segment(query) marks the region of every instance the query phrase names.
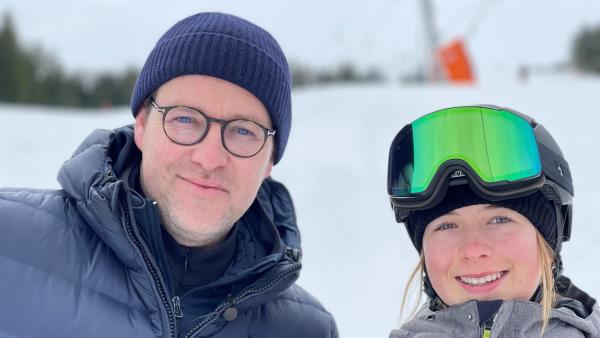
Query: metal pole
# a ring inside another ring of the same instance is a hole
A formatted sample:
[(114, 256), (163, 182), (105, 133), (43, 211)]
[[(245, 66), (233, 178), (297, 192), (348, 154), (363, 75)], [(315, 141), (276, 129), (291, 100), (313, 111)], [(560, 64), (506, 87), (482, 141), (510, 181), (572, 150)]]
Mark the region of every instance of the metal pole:
[(433, 5), (431, 0), (421, 0), (425, 38), (425, 56), (424, 54), (425, 76), (428, 82), (438, 82), (442, 81), (441, 70), (437, 54), (438, 46), (438, 38), (437, 31), (435, 27), (434, 12)]

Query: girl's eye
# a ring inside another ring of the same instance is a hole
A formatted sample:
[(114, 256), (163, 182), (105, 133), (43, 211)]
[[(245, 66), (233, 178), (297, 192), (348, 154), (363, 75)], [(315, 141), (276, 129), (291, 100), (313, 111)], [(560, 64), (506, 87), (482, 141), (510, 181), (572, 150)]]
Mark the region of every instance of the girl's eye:
[(442, 223), (436, 227), (434, 231), (440, 231), (452, 229), (457, 227), (456, 224), (450, 223)]
[(494, 216), (490, 222), (490, 223), (494, 224), (498, 224), (507, 223), (511, 221), (511, 219), (507, 217), (503, 216), (496, 216), (495, 218)]

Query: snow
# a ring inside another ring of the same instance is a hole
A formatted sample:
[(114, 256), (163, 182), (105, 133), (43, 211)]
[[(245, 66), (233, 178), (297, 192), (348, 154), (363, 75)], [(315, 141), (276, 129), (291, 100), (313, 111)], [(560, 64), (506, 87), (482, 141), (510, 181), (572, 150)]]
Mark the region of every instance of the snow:
[[(412, 119), (436, 109), (457, 105), (487, 103), (510, 107), (531, 115), (546, 126), (560, 145), (571, 167), (576, 192), (572, 238), (563, 248), (565, 274), (590, 295), (600, 298), (600, 273), (594, 248), (600, 240), (600, 224), (595, 210), (600, 204), (600, 108), (600, 78), (573, 76), (534, 78), (530, 82), (458, 87), (381, 85), (375, 86), (332, 86), (298, 90), (293, 93), (294, 112), (292, 134), (283, 161), (273, 169), (273, 176), (287, 185), (294, 199), (299, 223), (303, 235), (304, 267), (299, 283), (319, 298), (336, 318), (342, 338), (386, 337), (391, 329), (398, 325), (401, 297), (407, 278), (418, 260), (402, 225), (395, 223), (386, 190), (388, 146), (398, 130)], [(91, 111), (86, 114), (74, 109), (11, 105), (1, 104), (0, 112), (0, 186), (20, 186), (58, 188), (55, 178), (62, 161), (69, 157), (84, 137), (96, 128), (111, 128), (133, 122), (127, 108)]]

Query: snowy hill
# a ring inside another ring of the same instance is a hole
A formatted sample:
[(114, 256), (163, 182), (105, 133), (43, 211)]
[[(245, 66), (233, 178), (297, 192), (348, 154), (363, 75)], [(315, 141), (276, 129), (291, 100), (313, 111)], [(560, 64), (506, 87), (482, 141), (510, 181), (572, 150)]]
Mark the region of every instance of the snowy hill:
[[(397, 325), (402, 292), (407, 279), (417, 260), (417, 256), (402, 226), (395, 223), (386, 190), (387, 159), (390, 142), (400, 128), (416, 117), (440, 108), (457, 105), (487, 103), (510, 107), (531, 115), (546, 126), (561, 146), (571, 166), (576, 191), (572, 240), (564, 245), (565, 274), (573, 279), (576, 284), (595, 297), (600, 297), (600, 287), (597, 254), (591, 254), (600, 241), (600, 224), (596, 213), (600, 200), (600, 79), (562, 77), (535, 79), (528, 83), (508, 83), (475, 87), (417, 86), (337, 86), (295, 91), (293, 99), (294, 111), (292, 134), (283, 161), (273, 169), (273, 176), (287, 185), (295, 199), (299, 224), (303, 234), (304, 266), (300, 284), (318, 297), (337, 319), (342, 338), (386, 337), (391, 329)], [(58, 187), (55, 178), (59, 167), (87, 134), (96, 128), (113, 128), (133, 121), (127, 108), (83, 114), (71, 109), (6, 105), (0, 105), (0, 186)]]

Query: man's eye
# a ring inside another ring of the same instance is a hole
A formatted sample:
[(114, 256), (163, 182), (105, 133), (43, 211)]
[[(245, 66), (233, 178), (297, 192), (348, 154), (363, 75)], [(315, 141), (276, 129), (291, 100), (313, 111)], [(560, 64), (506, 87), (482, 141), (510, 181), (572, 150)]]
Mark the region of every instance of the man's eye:
[(234, 133), (239, 136), (246, 136), (251, 137), (256, 135), (251, 131), (245, 128), (239, 127), (234, 129)]
[(192, 121), (194, 120), (190, 117), (186, 116), (180, 116), (175, 118), (175, 122), (180, 123), (186, 124), (194, 122)]

